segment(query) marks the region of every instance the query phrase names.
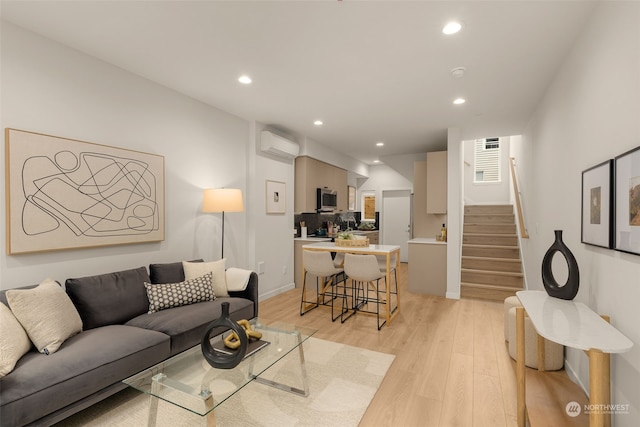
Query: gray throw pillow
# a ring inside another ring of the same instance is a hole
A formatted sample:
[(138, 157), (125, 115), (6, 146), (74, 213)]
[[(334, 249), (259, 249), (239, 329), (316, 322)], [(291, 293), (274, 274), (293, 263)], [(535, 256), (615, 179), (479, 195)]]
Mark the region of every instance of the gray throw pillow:
[(85, 330), (113, 324), (122, 324), (139, 315), (148, 312), (148, 301), (145, 289), (144, 283), (149, 281), (149, 276), (145, 267), (134, 269), (80, 278), (73, 278), (67, 279), (65, 285), (67, 293), (76, 307), (82, 319)]

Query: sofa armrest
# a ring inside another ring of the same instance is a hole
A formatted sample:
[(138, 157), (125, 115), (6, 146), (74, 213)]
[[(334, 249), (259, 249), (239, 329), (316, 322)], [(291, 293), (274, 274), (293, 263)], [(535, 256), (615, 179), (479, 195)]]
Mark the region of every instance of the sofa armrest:
[(245, 298), (253, 301), (254, 305), (254, 317), (258, 317), (258, 276), (256, 272), (252, 272), (246, 287), (244, 291), (229, 291), (229, 295), (232, 297), (236, 297)]

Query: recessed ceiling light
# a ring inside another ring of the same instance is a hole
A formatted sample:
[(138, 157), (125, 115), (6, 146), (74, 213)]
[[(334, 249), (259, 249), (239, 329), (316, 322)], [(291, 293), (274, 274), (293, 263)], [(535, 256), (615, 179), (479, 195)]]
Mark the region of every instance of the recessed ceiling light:
[(252, 83), (252, 79), (248, 76), (247, 75), (243, 75), (238, 78), (238, 81), (243, 84), (248, 84)]
[(373, 163), (380, 163), (380, 160), (374, 160)]
[(465, 103), (467, 101), (463, 98), (458, 98), (453, 101), (453, 103), (456, 105), (460, 105)]
[(315, 120), (313, 124), (317, 126), (319, 126), (323, 125), (323, 121), (321, 120)]
[(445, 34), (449, 35), (454, 34), (460, 31), (462, 27), (463, 26), (459, 23), (454, 21), (448, 23), (443, 27), (442, 32)]
[(382, 141), (378, 142), (377, 141), (376, 146), (380, 147), (384, 146), (384, 142), (380, 142)]

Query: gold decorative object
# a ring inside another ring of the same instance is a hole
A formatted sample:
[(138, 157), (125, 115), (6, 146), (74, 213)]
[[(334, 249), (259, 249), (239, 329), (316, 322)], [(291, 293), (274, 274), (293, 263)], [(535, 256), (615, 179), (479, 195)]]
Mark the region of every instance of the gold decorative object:
[[(262, 337), (262, 333), (254, 330), (248, 320), (243, 319), (237, 322), (243, 329), (248, 338), (261, 339)], [(234, 330), (224, 340), (225, 346), (232, 349), (237, 349), (241, 344), (240, 338)]]

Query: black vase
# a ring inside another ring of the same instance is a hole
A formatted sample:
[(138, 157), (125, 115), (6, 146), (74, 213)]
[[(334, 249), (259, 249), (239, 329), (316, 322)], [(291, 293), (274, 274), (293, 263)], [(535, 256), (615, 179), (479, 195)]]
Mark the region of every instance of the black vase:
[[(555, 240), (546, 253), (543, 259), (542, 266), (542, 279), (546, 292), (553, 297), (568, 300), (572, 300), (577, 294), (579, 286), (579, 271), (576, 259), (572, 253), (562, 240), (562, 230), (555, 230)], [(567, 263), (568, 269), (568, 277), (565, 285), (559, 285), (553, 276), (552, 267), (552, 261), (556, 251), (563, 255)]]
[[(229, 302), (222, 302), (222, 314), (218, 319), (209, 324), (201, 340), (201, 347), (203, 355), (206, 360), (212, 367), (222, 369), (231, 369), (238, 365), (243, 359), (246, 353), (248, 345), (248, 338), (243, 328), (229, 317)], [(223, 328), (235, 331), (240, 341), (240, 347), (231, 354), (226, 354), (215, 350), (211, 344), (210, 339), (210, 333), (217, 328)]]

